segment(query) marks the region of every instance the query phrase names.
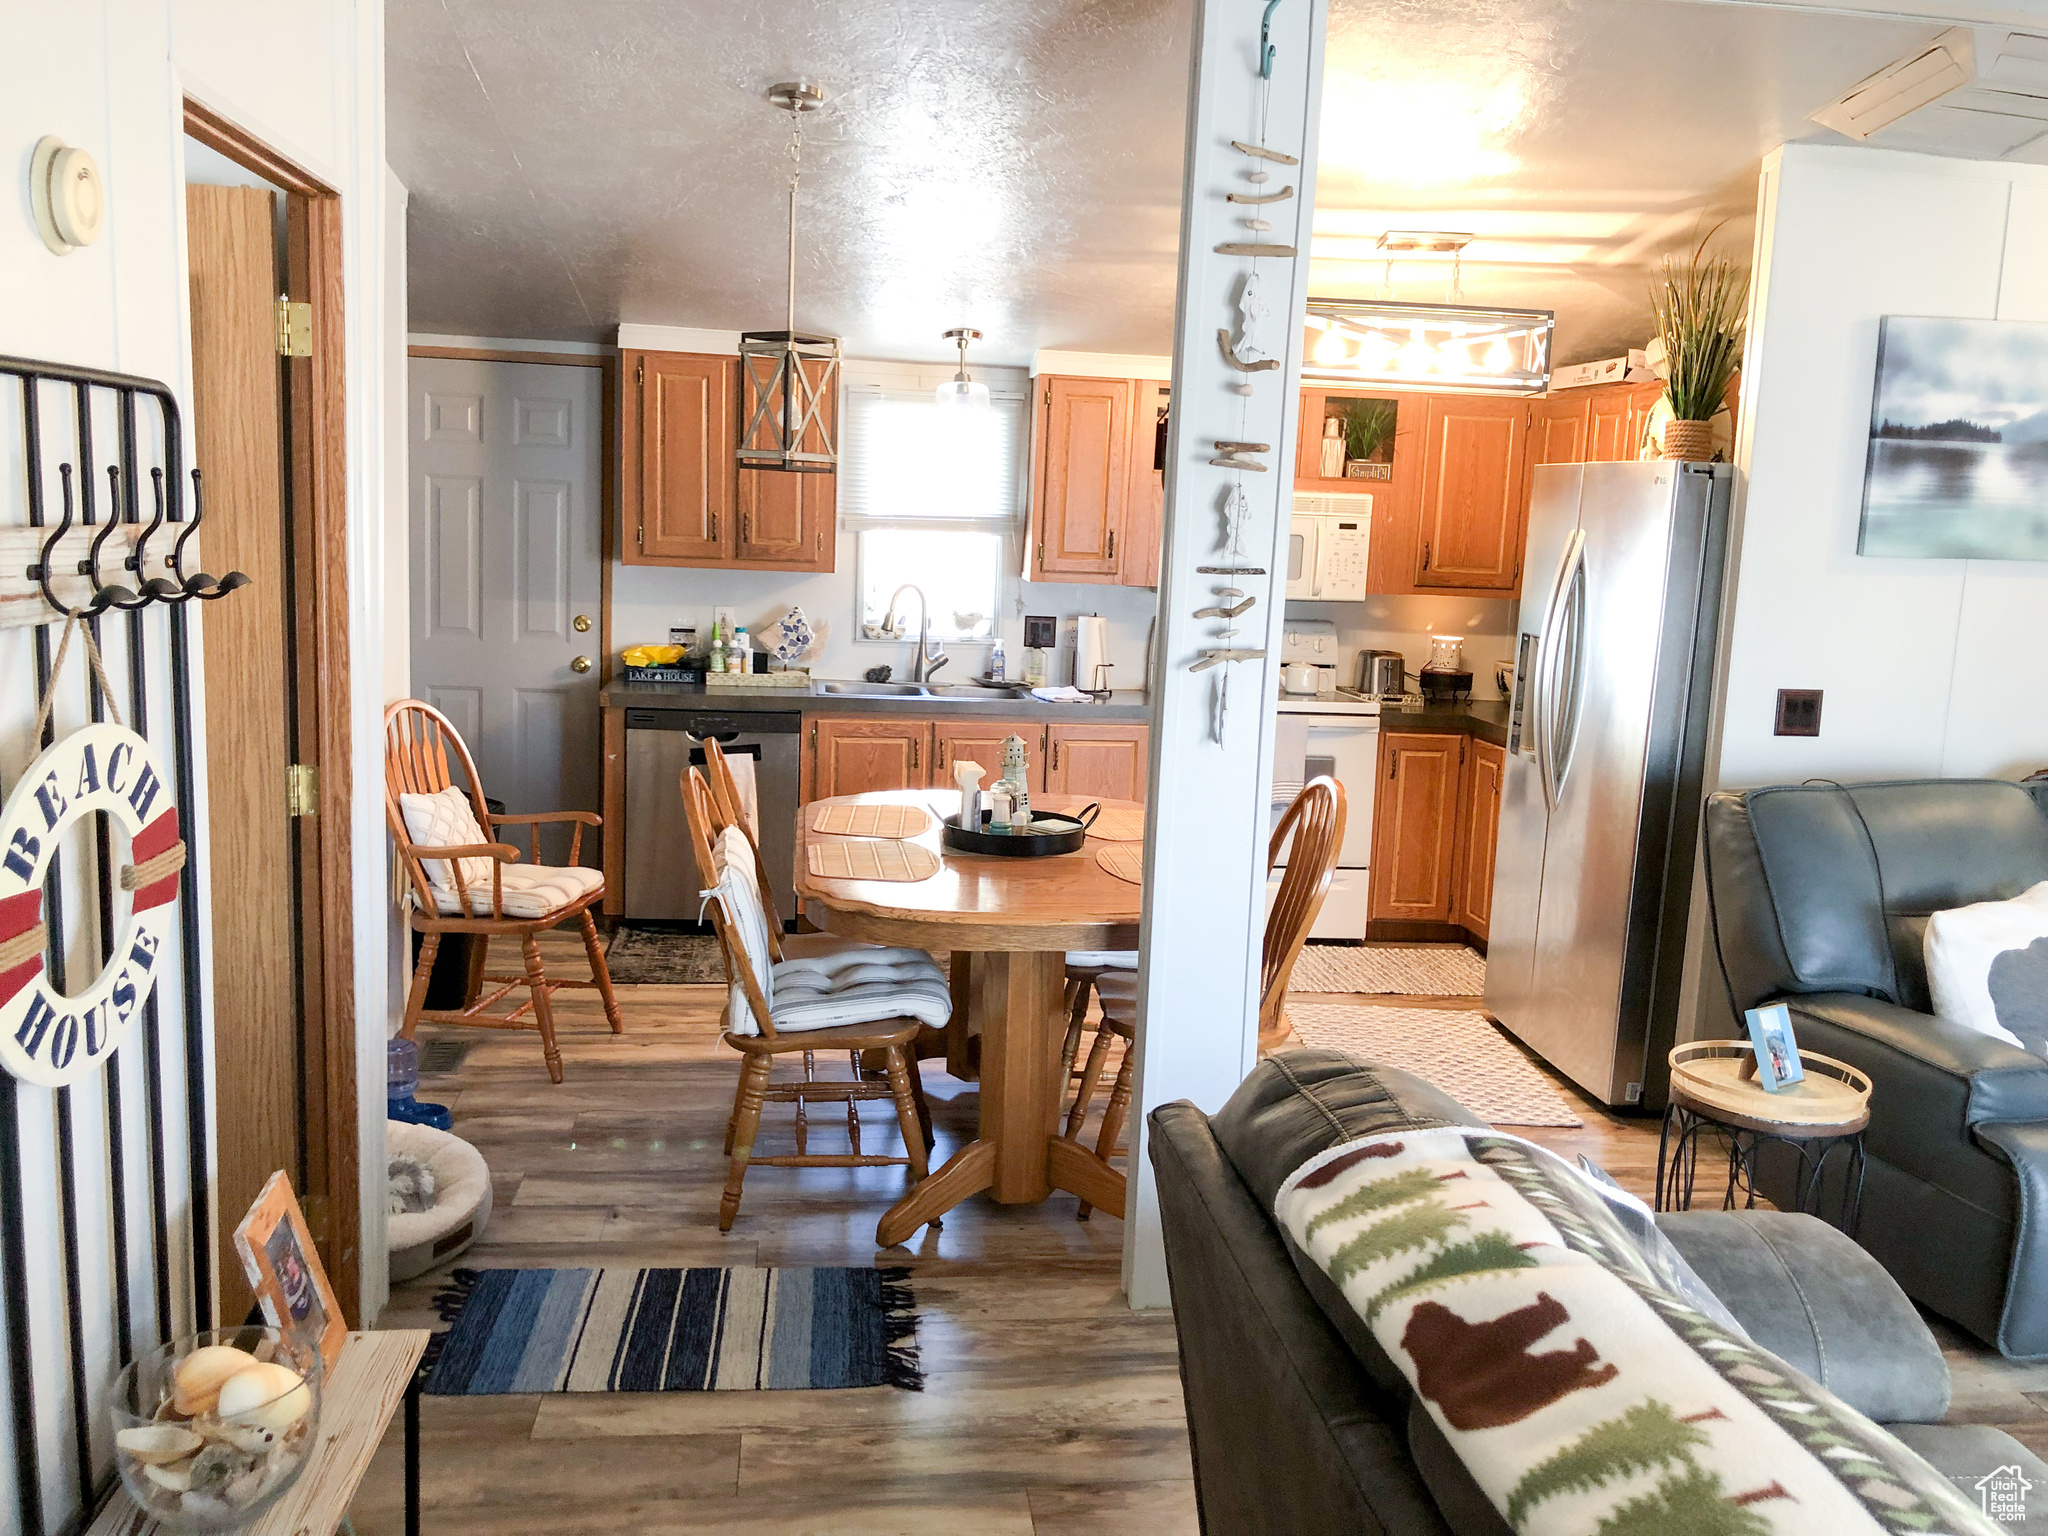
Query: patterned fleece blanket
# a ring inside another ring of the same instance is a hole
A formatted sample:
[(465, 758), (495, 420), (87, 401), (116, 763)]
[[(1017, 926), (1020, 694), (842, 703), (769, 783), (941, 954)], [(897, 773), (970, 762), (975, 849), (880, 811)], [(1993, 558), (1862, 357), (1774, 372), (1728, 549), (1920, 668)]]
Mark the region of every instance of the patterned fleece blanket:
[(1513, 1529), (1528, 1536), (1997, 1536), (1998, 1529), (1935, 1470), (1885, 1431), (1767, 1352), (1725, 1330), (1686, 1302), (1638, 1248), (1585, 1178), (1542, 1147), (1489, 1131), (1448, 1127), (1366, 1137), (1320, 1153), (1288, 1177), (1275, 1201), (1277, 1219), (1339, 1289), (1409, 1381), (1476, 1482)]

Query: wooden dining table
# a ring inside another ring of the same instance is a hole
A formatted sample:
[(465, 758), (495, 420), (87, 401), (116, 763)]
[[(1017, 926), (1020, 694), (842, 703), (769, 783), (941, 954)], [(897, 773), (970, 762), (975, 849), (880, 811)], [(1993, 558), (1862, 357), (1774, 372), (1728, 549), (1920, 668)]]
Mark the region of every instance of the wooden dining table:
[[(793, 886), (799, 897), (822, 906), (827, 930), (874, 943), (952, 953), (957, 1035), (962, 1002), (979, 1030), (979, 1135), (890, 1209), (877, 1225), (878, 1244), (896, 1245), (970, 1196), (985, 1191), (1002, 1204), (1038, 1203), (1060, 1189), (1121, 1218), (1126, 1178), (1091, 1150), (1057, 1133), (1062, 1096), (1065, 956), (1068, 950), (1128, 950), (1137, 948), (1142, 890), (1098, 865), (1095, 837), (1074, 853), (1032, 858), (969, 855), (942, 846), (941, 821), (958, 812), (958, 791), (930, 789), (879, 792), (814, 801), (799, 809)], [(931, 824), (912, 840), (940, 857), (937, 873), (917, 881), (829, 878), (810, 873), (808, 851), (814, 842), (846, 840), (812, 830), (817, 807), (866, 804), (916, 805), (930, 812)], [(1092, 802), (1084, 798), (1049, 794), (1033, 797), (1034, 809), (1075, 811)], [(1132, 802), (1104, 800), (1103, 809), (1143, 810)]]

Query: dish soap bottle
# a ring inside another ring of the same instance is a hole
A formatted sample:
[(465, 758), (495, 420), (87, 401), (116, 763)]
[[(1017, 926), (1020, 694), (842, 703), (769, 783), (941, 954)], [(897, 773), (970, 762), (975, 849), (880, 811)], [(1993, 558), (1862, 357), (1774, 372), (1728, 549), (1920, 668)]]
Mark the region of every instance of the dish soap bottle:
[(726, 651), (721, 624), (714, 618), (706, 673), (713, 674), (724, 673), (726, 666)]
[(743, 675), (749, 671), (751, 659), (751, 641), (744, 625), (735, 625), (732, 640), (727, 653), (727, 669), (730, 673)]
[(1027, 827), (1031, 820), (1028, 784), (1028, 759), (1026, 746), (1021, 736), (1013, 733), (1004, 740), (1002, 786), (1007, 791), (1011, 805), (1010, 821), (1013, 828)]
[(993, 641), (989, 654), (986, 674), (989, 681), (996, 682), (1006, 681), (1006, 659), (1003, 639), (998, 635)]

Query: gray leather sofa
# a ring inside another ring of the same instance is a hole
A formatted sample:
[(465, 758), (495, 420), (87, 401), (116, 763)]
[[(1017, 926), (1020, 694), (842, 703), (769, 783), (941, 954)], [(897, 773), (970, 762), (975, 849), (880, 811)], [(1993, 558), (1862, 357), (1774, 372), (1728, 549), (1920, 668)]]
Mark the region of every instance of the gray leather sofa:
[[(1926, 919), (1932, 911), (2016, 895), (2048, 877), (2048, 822), (2028, 788), (2002, 780), (1936, 780), (1765, 788), (1711, 796), (1705, 810), (1706, 871), (1719, 963), (1735, 1013), (1775, 1000), (1787, 1003), (1800, 1044), (1856, 1066), (1873, 1081), (1867, 1175), (1856, 1237), (1911, 1296), (2016, 1359), (2048, 1358), (2048, 1246), (2038, 1229), (2048, 1209), (2048, 1060), (1932, 1014), (1921, 951)], [(1760, 1184), (1779, 1203), (1792, 1203), (1783, 1162), (1763, 1168)]]
[[(1299, 1049), (1266, 1059), (1213, 1119), (1186, 1102), (1164, 1105), (1150, 1116), (1149, 1154), (1156, 1170), (1202, 1529), (1213, 1536), (1498, 1536), (1509, 1529), (1472, 1482), (1401, 1375), (1318, 1268), (1296, 1255), (1270, 1214), (1277, 1187), (1307, 1156), (1353, 1137), (1400, 1128), (1483, 1123), (1424, 1081), (1393, 1069), (1366, 1066), (1336, 1051)], [(2048, 1489), (2048, 1467), (2003, 1432), (1986, 1426), (1941, 1425), (1951, 1387), (1940, 1349), (1913, 1308), (1883, 1270), (1832, 1228), (1814, 1218), (1770, 1212), (1696, 1212), (1660, 1217), (1660, 1225), (1756, 1340), (1882, 1423), (1964, 1487), (2004, 1466)]]

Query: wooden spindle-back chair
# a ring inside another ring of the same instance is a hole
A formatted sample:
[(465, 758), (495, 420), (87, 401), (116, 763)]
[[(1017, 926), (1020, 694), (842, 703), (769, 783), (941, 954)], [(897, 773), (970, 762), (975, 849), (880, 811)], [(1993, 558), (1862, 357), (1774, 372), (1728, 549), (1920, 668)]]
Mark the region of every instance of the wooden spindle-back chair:
[[(1267, 915), (1262, 947), (1258, 1047), (1262, 1055), (1278, 1048), (1290, 1034), (1284, 1004), (1290, 975), (1333, 880), (1347, 817), (1344, 789), (1335, 779), (1324, 775), (1309, 782), (1288, 808), (1269, 839), (1267, 867), (1269, 874), (1284, 852), (1288, 861)], [(1103, 1014), (1063, 1133), (1077, 1137), (1106, 1065), (1112, 1039), (1122, 1039), (1125, 1048), (1096, 1145), (1097, 1156), (1111, 1157), (1127, 1116), (1133, 1086), (1137, 972), (1111, 970), (1094, 982)], [(1085, 1219), (1091, 1208), (1083, 1201), (1079, 1212)]]
[[(907, 1049), (922, 1027), (918, 1019), (907, 1016), (801, 1032), (778, 1031), (743, 934), (716, 899), (708, 907), (727, 972), (728, 986), (739, 985), (759, 1034), (746, 1036), (727, 1028), (722, 1041), (742, 1054), (742, 1068), (726, 1136), (729, 1170), (719, 1214), (720, 1231), (730, 1231), (738, 1210), (749, 1164), (785, 1167), (854, 1167), (908, 1165), (914, 1181), (926, 1178), (931, 1134), (921, 1080)], [(682, 773), (680, 787), (701, 889), (711, 891), (718, 883), (712, 843), (729, 825), (745, 830), (743, 820), (722, 820), (704, 773), (693, 766)], [(907, 1155), (893, 1156), (863, 1153), (856, 1103), (876, 1099), (893, 1100)], [(812, 1101), (847, 1103), (849, 1152), (814, 1155), (808, 1151), (805, 1108)], [(796, 1102), (798, 1149), (795, 1154), (758, 1157), (752, 1153), (766, 1102)], [(819, 1050), (848, 1051), (854, 1074), (849, 1080), (819, 1080), (808, 1069), (810, 1056)], [(808, 1061), (805, 1081), (778, 1083), (770, 1081), (775, 1057), (800, 1053)], [(860, 1053), (875, 1052), (882, 1065), (881, 1080), (859, 1070)]]
[[(600, 816), (580, 811), (496, 815), (489, 810), (475, 764), (458, 732), (443, 714), (419, 700), (401, 700), (386, 709), (385, 798), (388, 824), (407, 878), (411, 907), (408, 924), (423, 937), (408, 994), (401, 1033), (410, 1040), (421, 1021), (538, 1031), (550, 1080), (561, 1083), (563, 1075), (551, 1009), (551, 995), (562, 987), (597, 989), (612, 1033), (622, 1033), (623, 1027), (591, 909), (604, 897), (603, 881), (577, 866), (584, 827), (602, 825)], [(525, 865), (518, 847), (494, 840), (458, 847), (414, 843), (399, 803), (401, 794), (431, 795), (459, 786), (481, 828), (527, 825), (532, 857)], [(504, 881), (507, 867), (519, 866), (519, 883), (539, 867), (540, 827), (552, 824), (571, 825), (569, 883), (585, 888), (531, 916), (506, 914)], [(477, 941), (463, 1008), (430, 1010), (425, 1007), (430, 977), (444, 934), (470, 935)], [(579, 921), (593, 977), (588, 981), (563, 981), (546, 976), (536, 935), (573, 919)], [(493, 937), (518, 938), (525, 968), (520, 975), (484, 975), (484, 958)], [(445, 861), (458, 910), (448, 913), (426, 865)], [(475, 857), (491, 860), (488, 898), (466, 878), (461, 861)], [(528, 999), (505, 1015), (485, 1011), (522, 984)], [(485, 982), (498, 984), (487, 996), (475, 996)]]

